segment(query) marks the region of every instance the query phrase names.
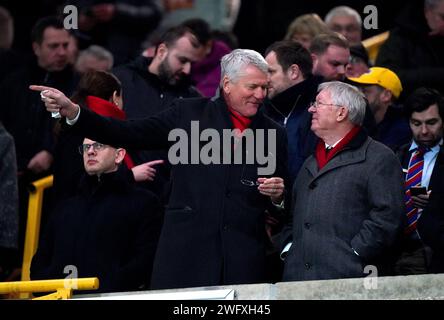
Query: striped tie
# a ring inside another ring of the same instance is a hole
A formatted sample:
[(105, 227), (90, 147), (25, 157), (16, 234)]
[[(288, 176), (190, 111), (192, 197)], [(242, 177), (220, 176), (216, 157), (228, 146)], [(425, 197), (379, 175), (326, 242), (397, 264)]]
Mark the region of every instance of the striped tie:
[(416, 225), (420, 209), (413, 206), (410, 190), (411, 187), (417, 186), (421, 185), (422, 176), (424, 161), (424, 153), (427, 151), (423, 148), (418, 148), (413, 154), (410, 160), (407, 174), (405, 184), (405, 199), (407, 218), (407, 226), (405, 229), (405, 233), (409, 235), (416, 230)]

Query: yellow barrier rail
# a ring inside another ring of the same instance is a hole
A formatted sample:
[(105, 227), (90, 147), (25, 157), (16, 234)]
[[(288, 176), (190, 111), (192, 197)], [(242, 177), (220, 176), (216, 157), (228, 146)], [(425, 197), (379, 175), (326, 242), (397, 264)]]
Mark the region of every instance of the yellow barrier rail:
[(72, 290), (93, 290), (99, 288), (99, 278), (68, 278), (66, 279), (46, 280), (24, 281), (6, 282), (0, 283), (0, 294), (27, 294), (28, 298), (31, 297), (31, 293), (36, 292), (51, 292), (55, 291), (57, 292), (41, 297), (35, 298), (35, 300), (62, 299), (68, 299), (72, 297)]
[(365, 47), (368, 53), (370, 61), (374, 64), (376, 60), (380, 48), (384, 42), (388, 39), (389, 35), (389, 31), (387, 31), (380, 34), (374, 36), (362, 41), (363, 46)]
[[(28, 206), (28, 213), (25, 238), (22, 268), (21, 281), (30, 281), (30, 268), (32, 259), (37, 249), (39, 239), (40, 231), (41, 215), (44, 191), (48, 188), (52, 187), (53, 183), (53, 176), (51, 175), (33, 182), (30, 186), (30, 192)], [(30, 298), (30, 294), (26, 293), (22, 293), (19, 297), (23, 299)]]

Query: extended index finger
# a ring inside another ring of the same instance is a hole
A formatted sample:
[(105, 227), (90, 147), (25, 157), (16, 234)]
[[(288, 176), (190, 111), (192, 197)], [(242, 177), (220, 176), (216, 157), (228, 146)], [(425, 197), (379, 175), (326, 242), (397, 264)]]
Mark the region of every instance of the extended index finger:
[(46, 90), (54, 90), (53, 88), (45, 86), (37, 85), (30, 85), (29, 88), (30, 89), (34, 91), (41, 91), (39, 92)]
[(153, 166), (152, 165), (160, 164), (164, 163), (164, 160), (153, 160), (155, 161), (147, 162), (147, 165)]

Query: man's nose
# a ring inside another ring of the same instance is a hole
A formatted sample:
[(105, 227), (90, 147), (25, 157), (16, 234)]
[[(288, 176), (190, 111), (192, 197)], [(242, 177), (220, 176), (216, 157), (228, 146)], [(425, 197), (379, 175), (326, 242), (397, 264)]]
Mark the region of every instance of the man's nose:
[(421, 134), (425, 135), (429, 132), (428, 128), (426, 124), (423, 124), (421, 127)]
[(346, 65), (339, 65), (337, 68), (337, 73), (341, 75), (344, 75), (346, 70)]
[(265, 97), (267, 93), (267, 90), (265, 88), (259, 87), (255, 89), (254, 93), (254, 97), (259, 100), (263, 100)]
[(313, 113), (317, 110), (316, 109), (313, 105), (310, 105), (309, 109), (308, 107), (308, 111), (311, 113)]

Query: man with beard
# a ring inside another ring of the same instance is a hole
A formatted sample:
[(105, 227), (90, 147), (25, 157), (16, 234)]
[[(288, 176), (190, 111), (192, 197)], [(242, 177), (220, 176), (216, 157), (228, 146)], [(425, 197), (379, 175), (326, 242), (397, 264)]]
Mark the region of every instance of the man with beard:
[[(183, 26), (179, 26), (168, 30), (163, 35), (157, 47), (153, 58), (139, 57), (129, 64), (115, 68), (113, 72), (121, 82), (122, 86), (124, 110), (129, 120), (143, 118), (155, 115), (167, 109), (175, 98), (201, 97), (198, 91), (190, 84), (189, 79), (191, 64), (203, 57), (203, 48), (194, 33), (189, 29)], [(168, 182), (170, 169), (168, 165), (158, 167), (159, 171), (156, 178), (150, 185), (150, 189), (162, 198), (164, 193), (164, 186)], [(142, 151), (134, 154), (133, 160), (138, 164), (163, 158), (167, 164), (167, 152), (153, 151)]]

